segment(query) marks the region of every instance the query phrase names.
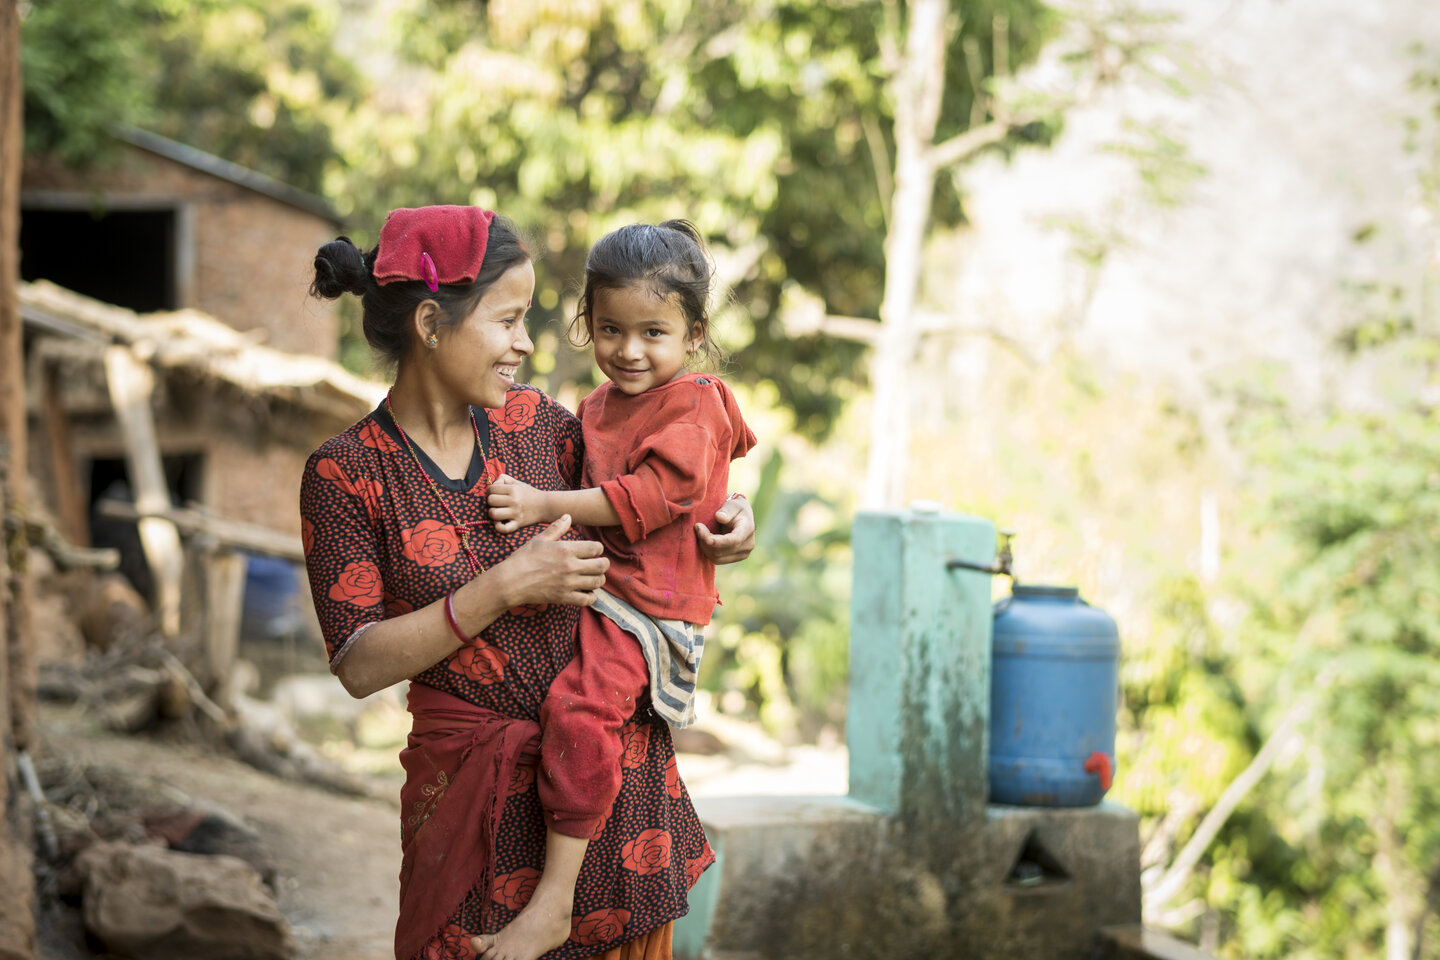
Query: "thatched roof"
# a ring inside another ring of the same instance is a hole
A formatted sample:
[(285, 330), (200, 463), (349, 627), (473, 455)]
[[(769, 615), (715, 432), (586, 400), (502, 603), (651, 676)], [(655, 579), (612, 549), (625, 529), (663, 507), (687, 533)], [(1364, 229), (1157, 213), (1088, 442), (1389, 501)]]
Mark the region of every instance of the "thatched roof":
[(321, 357), (295, 354), (261, 344), (210, 315), (194, 310), (141, 314), (86, 297), (46, 281), (19, 284), (22, 318), (29, 332), (66, 339), (82, 349), (93, 346), (97, 361), (108, 346), (125, 345), (162, 372), (173, 371), (224, 383), (252, 397), (279, 400), (342, 418), (357, 419), (375, 406), (384, 393), (386, 385), (357, 377), (332, 361)]

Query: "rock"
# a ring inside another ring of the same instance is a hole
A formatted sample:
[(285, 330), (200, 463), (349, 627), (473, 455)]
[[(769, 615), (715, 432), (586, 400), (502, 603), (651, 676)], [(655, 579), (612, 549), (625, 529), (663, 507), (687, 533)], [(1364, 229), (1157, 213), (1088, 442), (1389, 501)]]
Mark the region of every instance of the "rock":
[(166, 807), (143, 811), (141, 817), (146, 833), (151, 837), (163, 840), (173, 851), (210, 856), (222, 855), (244, 860), (258, 872), (267, 886), (273, 890), (276, 870), (274, 862), (257, 833), (227, 813), (217, 810), (201, 810), (194, 808)]
[(212, 960), (292, 960), (296, 948), (288, 925), (255, 869), (241, 859), (225, 856), (198, 856), (150, 846), (99, 843), (83, 852), (76, 863), (83, 877), (83, 915), (86, 932), (111, 953), (137, 960), (188, 960), (199, 956)]
[(81, 612), (80, 627), (87, 643), (97, 650), (106, 651), (118, 641), (148, 631), (149, 612), (147, 603), (122, 574), (108, 573), (95, 578)]

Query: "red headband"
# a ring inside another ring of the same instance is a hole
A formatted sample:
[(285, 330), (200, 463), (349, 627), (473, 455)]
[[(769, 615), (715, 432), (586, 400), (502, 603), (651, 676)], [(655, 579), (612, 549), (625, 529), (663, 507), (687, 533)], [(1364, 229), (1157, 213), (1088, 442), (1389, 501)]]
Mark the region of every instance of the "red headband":
[(374, 266), (374, 276), (380, 285), (401, 281), (423, 280), (433, 293), (440, 284), (472, 283), (478, 276), (486, 251), (489, 228), (495, 213), (474, 206), (439, 205), (419, 208), (399, 208), (389, 213), (380, 233), (379, 251)]

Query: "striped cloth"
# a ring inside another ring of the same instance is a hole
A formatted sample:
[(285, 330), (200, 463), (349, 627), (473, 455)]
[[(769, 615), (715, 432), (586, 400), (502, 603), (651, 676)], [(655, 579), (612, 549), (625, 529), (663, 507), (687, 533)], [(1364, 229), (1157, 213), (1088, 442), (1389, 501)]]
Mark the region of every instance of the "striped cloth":
[(695, 624), (681, 620), (652, 618), (604, 589), (599, 589), (592, 608), (637, 638), (649, 667), (652, 708), (673, 726), (683, 728), (694, 723), (694, 695), (698, 671), (704, 648), (704, 635)]

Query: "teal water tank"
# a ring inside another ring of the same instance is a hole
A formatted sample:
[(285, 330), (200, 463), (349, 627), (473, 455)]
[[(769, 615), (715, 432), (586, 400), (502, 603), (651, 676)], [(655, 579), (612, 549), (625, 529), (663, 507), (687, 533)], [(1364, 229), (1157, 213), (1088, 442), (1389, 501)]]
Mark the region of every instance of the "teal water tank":
[(1107, 613), (1086, 603), (1074, 587), (1015, 584), (1011, 595), (995, 604), (988, 776), (990, 802), (1015, 805), (1072, 807), (1098, 804), (1109, 787), (1113, 776), (1120, 640), (1115, 622)]

